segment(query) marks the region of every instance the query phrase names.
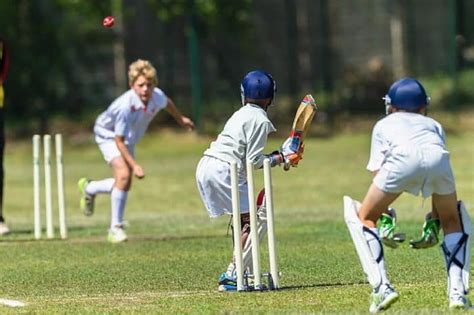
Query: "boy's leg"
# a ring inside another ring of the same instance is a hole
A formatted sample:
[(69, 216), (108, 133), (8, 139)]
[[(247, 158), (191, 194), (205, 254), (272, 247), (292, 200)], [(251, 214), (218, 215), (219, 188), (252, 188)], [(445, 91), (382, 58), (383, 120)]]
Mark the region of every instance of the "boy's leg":
[(471, 246), (471, 240), (472, 228), (470, 218), (462, 202), (457, 202), (456, 193), (447, 195), (441, 195), (433, 194), (433, 201), (436, 205), (445, 237), (442, 246), (443, 252), (445, 259), (448, 276), (448, 284), (449, 308), (466, 308), (471, 305), (468, 298), (469, 286)]
[(86, 193), (90, 195), (105, 194), (110, 194), (112, 191), (115, 182), (115, 178), (105, 178), (107, 179), (99, 180), (90, 180), (87, 185), (85, 189)]
[(111, 194), (111, 222), (108, 236), (108, 240), (113, 243), (123, 242), (127, 240), (127, 236), (124, 231), (123, 218), (129, 190), (131, 186), (131, 171), (122, 157), (117, 157), (112, 160), (111, 165), (113, 170), (115, 182)]
[[(260, 243), (267, 232), (267, 219), (266, 208), (265, 191), (263, 188), (259, 193), (256, 200), (257, 208), (257, 232)], [(243, 262), (244, 270), (248, 270), (251, 275), (253, 271), (252, 246), (251, 237), (247, 237), (247, 239), (243, 246)]]
[[(252, 244), (250, 236), (250, 217), (248, 213), (242, 215), (241, 227), (242, 225), (241, 237), (243, 252), (243, 266), (244, 272), (253, 273)], [(263, 188), (259, 193), (256, 200), (257, 212), (257, 227), (259, 239), (261, 242), (267, 231), (266, 201), (265, 196), (265, 191)], [(236, 268), (234, 258), (229, 265), (226, 272), (221, 275), (219, 281), (219, 289), (222, 291), (234, 289), (229, 286), (223, 289), (221, 286), (224, 282), (235, 282), (235, 270)]]
[(83, 212), (85, 216), (91, 216), (94, 211), (94, 206), (95, 196), (98, 194), (105, 193), (110, 194), (112, 190), (115, 181), (114, 178), (109, 178), (101, 180), (96, 181), (92, 181), (87, 178), (82, 178), (78, 180), (78, 185), (81, 196), (80, 203), (80, 207)]
[(375, 224), (383, 211), (397, 198), (399, 194), (385, 193), (372, 184), (361, 206), (349, 197), (344, 197), (344, 216), (363, 268), (373, 289), (369, 311), (373, 313), (385, 309), (398, 300), (399, 295), (393, 288), (388, 279), (385, 268), (383, 248)]
[[(220, 275), (218, 283), (219, 284), (218, 289), (220, 291), (232, 291), (237, 290), (237, 281), (235, 260), (235, 256), (233, 253), (232, 260), (228, 266), (227, 270)], [(250, 228), (250, 218), (249, 213), (244, 213), (246, 214), (241, 214), (241, 229), (240, 233), (241, 237), (240, 237), (242, 249), (246, 243), (249, 238)], [(232, 233), (236, 233), (236, 232), (233, 226), (231, 226), (232, 230)], [(244, 272), (245, 274), (245, 267)], [(235, 243), (234, 246), (235, 249)]]

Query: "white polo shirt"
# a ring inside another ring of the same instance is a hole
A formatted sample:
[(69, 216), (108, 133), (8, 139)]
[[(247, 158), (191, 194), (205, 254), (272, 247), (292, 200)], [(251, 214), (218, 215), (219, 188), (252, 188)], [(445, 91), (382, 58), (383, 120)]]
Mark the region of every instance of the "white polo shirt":
[(168, 98), (164, 92), (158, 88), (154, 88), (152, 95), (146, 107), (132, 88), (127, 91), (116, 99), (104, 112), (99, 115), (95, 122), (94, 131), (98, 144), (109, 141), (113, 141), (116, 136), (124, 136), (126, 145), (133, 147), (144, 135), (150, 123), (159, 111), (166, 107)]
[(450, 194), (455, 191), (455, 182), (450, 163), (449, 153), (445, 145), (445, 136), (442, 126), (433, 119), (416, 113), (398, 112), (389, 115), (378, 122), (373, 129), (370, 159), (366, 169), (370, 171), (378, 171), (372, 182), (381, 190), (390, 193), (408, 192), (416, 196), (421, 193), (425, 199), (434, 193), (442, 195)]
[(263, 151), (267, 142), (268, 134), (276, 130), (268, 118), (266, 112), (260, 106), (253, 104), (246, 104), (233, 114), (226, 123), (223, 130), (205, 152), (198, 165), (196, 172), (196, 179), (199, 192), (210, 217), (217, 217), (224, 214), (232, 214), (232, 196), (230, 172), (230, 162), (234, 161), (238, 163), (239, 173), (240, 209), (241, 213), (247, 213), (249, 208), (245, 163), (246, 159), (252, 160), (255, 168), (262, 168), (264, 157)]
[(367, 167), (368, 171), (375, 171), (381, 168), (386, 156), (396, 147), (405, 147), (420, 148), (434, 145), (446, 150), (445, 141), (445, 134), (441, 124), (429, 117), (417, 113), (401, 112), (395, 112), (385, 117), (377, 122), (373, 129), (371, 143), (370, 158)]
[(267, 142), (268, 135), (276, 130), (267, 115), (264, 109), (257, 105), (253, 104), (246, 104), (233, 114), (226, 123), (223, 130), (204, 153), (204, 155), (214, 157), (222, 161), (229, 163), (233, 161), (237, 162), (239, 169), (244, 169), (246, 159), (252, 160), (255, 168), (262, 168), (265, 157), (263, 153), (264, 148)]

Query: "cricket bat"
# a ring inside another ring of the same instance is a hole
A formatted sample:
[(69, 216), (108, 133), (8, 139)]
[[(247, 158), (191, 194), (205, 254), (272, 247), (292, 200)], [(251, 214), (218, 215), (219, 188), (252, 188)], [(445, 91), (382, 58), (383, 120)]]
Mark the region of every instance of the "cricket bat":
[[(291, 139), (290, 148), (293, 152), (298, 152), (310, 128), (313, 119), (316, 113), (317, 109), (316, 103), (312, 95), (308, 94), (303, 98), (300, 104), (295, 115), (290, 136)], [(284, 169), (285, 171), (289, 170), (290, 166), (288, 163), (284, 163)]]

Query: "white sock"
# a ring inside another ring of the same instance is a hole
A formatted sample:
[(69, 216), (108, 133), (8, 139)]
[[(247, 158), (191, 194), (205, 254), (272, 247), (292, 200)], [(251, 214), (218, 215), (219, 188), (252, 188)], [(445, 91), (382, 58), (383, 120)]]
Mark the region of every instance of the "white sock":
[[(464, 293), (464, 285), (462, 279), (462, 270), (459, 266), (454, 263), (452, 263), (448, 271), (449, 287), (451, 290), (455, 290)], [(444, 242), (449, 252), (453, 251), (459, 242), (463, 234), (464, 233), (458, 232), (454, 232), (444, 236)], [(456, 253), (456, 260), (463, 262), (464, 260), (464, 252), (463, 248), (465, 245)]]
[(123, 191), (115, 187), (112, 189), (111, 196), (111, 228), (123, 225), (123, 219), (128, 193), (128, 191)]
[(110, 194), (112, 190), (115, 180), (114, 178), (109, 178), (105, 179), (96, 181), (90, 181), (87, 185), (85, 190), (87, 194), (91, 195), (95, 195), (101, 193), (105, 193)]
[(379, 236), (377, 228), (370, 228), (370, 231), (374, 233), (363, 232), (368, 243), (374, 259), (376, 259), (381, 255), (382, 255), (381, 259), (378, 263), (379, 270), (381, 275), (382, 284), (390, 284), (390, 283), (387, 276), (385, 267), (383, 253), (383, 249)]
[(236, 270), (234, 262), (231, 262), (228, 266), (227, 270), (226, 271), (227, 276), (232, 277), (234, 274), (235, 268)]

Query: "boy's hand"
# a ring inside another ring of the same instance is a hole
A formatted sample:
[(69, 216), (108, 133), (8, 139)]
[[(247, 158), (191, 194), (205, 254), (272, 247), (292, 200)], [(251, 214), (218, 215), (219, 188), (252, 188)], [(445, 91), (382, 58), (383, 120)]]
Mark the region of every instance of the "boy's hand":
[(135, 176), (139, 179), (141, 179), (145, 177), (145, 174), (141, 166), (137, 164), (133, 167), (133, 172)]
[(285, 165), (290, 165), (288, 166), (296, 167), (301, 159), (302, 159), (302, 155), (298, 153), (290, 153), (286, 155), (284, 155), (284, 159)]
[(191, 131), (195, 128), (194, 123), (190, 118), (184, 116), (181, 118), (181, 122), (180, 124), (189, 131)]
[(290, 166), (295, 167), (296, 167), (301, 159), (304, 152), (304, 146), (303, 142), (297, 144), (297, 151), (295, 151), (293, 147), (294, 147), (293, 138), (289, 137), (283, 144), (281, 147), (281, 151), (284, 157), (284, 170), (288, 170)]
[(435, 246), (439, 242), (440, 220), (432, 217), (432, 213), (431, 212), (426, 215), (424, 224), (423, 225), (422, 234), (420, 239), (410, 241), (410, 247), (415, 249), (429, 248)]

